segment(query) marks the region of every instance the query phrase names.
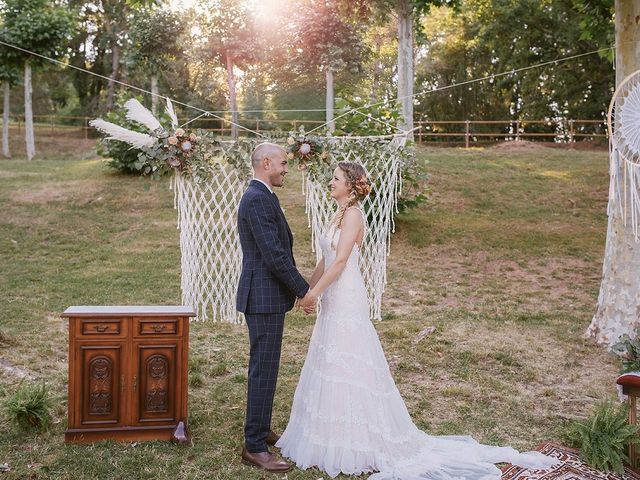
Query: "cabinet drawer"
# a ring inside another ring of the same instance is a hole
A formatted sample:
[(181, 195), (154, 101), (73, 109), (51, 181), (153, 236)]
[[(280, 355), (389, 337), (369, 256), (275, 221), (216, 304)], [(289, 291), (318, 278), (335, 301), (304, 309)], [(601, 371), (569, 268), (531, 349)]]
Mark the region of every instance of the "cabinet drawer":
[(155, 336), (178, 335), (180, 334), (179, 327), (179, 323), (177, 319), (155, 318), (136, 318), (134, 322), (134, 329), (135, 335), (142, 336)]
[(120, 319), (80, 319), (80, 327), (78, 330), (79, 335), (85, 337), (96, 337), (100, 336), (105, 337), (119, 337), (124, 335), (122, 320)]

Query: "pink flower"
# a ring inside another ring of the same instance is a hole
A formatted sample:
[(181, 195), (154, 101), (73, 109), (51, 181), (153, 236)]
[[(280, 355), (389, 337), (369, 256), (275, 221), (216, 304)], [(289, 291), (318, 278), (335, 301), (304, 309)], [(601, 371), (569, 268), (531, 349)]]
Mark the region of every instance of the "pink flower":
[(168, 139), (168, 143), (171, 145), (176, 145), (178, 144), (178, 140), (176, 136), (170, 136)]
[(183, 136), (185, 133), (184, 129), (180, 128), (179, 128), (175, 131), (175, 135), (179, 137)]
[(173, 157), (167, 160), (168, 163), (171, 167), (176, 168), (180, 166), (181, 164), (180, 160), (177, 158), (175, 157)]
[(189, 136), (189, 138), (191, 142), (195, 142), (197, 139), (196, 135), (194, 134), (196, 133), (191, 133)]
[(307, 143), (302, 143), (299, 150), (302, 155), (306, 155), (310, 153), (311, 149), (311, 145)]

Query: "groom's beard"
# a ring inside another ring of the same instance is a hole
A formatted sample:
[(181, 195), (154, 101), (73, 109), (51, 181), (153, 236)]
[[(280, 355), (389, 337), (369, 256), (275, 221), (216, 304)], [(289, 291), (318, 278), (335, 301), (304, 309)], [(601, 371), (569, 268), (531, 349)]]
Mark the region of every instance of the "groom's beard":
[(287, 174), (279, 174), (272, 177), (270, 177), (270, 178), (272, 186), (277, 187), (282, 187), (284, 182), (284, 176)]

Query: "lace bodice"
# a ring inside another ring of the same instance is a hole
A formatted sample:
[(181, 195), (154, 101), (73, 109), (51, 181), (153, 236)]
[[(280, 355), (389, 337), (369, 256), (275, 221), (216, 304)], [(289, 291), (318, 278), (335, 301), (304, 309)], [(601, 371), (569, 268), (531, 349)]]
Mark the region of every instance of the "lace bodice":
[[(327, 308), (335, 309), (335, 316), (340, 317), (342, 311), (353, 312), (357, 308), (359, 319), (363, 314), (368, 318), (369, 309), (366, 288), (360, 268), (360, 246), (356, 243), (353, 247), (346, 264), (341, 274), (324, 292), (321, 299), (321, 309), (328, 313)], [(337, 254), (336, 250), (342, 230), (332, 224), (319, 239), (320, 246), (324, 260), (324, 266), (325, 272), (335, 260)]]

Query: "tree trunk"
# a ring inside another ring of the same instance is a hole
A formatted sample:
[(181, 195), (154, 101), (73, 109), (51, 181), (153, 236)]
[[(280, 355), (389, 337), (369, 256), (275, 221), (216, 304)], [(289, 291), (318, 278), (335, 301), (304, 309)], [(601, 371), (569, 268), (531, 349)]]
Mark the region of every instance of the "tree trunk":
[(114, 107), (115, 87), (115, 81), (117, 77), (118, 73), (120, 58), (120, 48), (117, 43), (117, 39), (114, 38), (112, 49), (112, 59), (111, 74), (109, 78), (108, 86), (107, 101), (107, 110), (111, 111)]
[(373, 76), (370, 94), (370, 102), (375, 104), (380, 88), (380, 79), (382, 72), (382, 62), (380, 59), (380, 55), (382, 44), (383, 38), (382, 34), (378, 33), (375, 35), (374, 42), (375, 47), (374, 56), (374, 67)]
[(330, 67), (325, 70), (326, 76), (326, 118), (327, 128), (330, 133), (333, 133), (335, 130), (334, 113), (334, 77), (333, 72)]
[(154, 116), (157, 116), (158, 104), (158, 78), (157, 74), (153, 74), (151, 77), (151, 81), (152, 103), (152, 112)]
[[(402, 112), (399, 126), (404, 130), (408, 131), (413, 129), (413, 99), (414, 67), (413, 47), (414, 43), (413, 22), (413, 14), (411, 0), (398, 0), (397, 6), (398, 28), (398, 101), (401, 106)], [(408, 138), (413, 139), (413, 134)]]
[[(608, 210), (608, 225), (603, 267), (603, 273), (596, 312), (588, 329), (586, 335), (595, 339), (599, 344), (611, 346), (625, 333), (635, 338), (635, 330), (640, 324), (640, 244), (635, 240), (630, 223), (626, 225), (619, 213), (620, 206), (615, 195), (610, 195)], [(640, 67), (640, 1), (615, 0), (616, 72), (616, 82), (617, 86), (627, 76)], [(628, 204), (632, 189), (628, 188), (621, 193), (622, 200)]]
[(10, 152), (9, 141), (9, 128), (10, 98), (10, 83), (6, 80), (3, 84), (4, 99), (3, 106), (3, 123), (2, 140), (2, 144), (3, 156), (6, 158), (11, 158)]
[(233, 68), (233, 60), (230, 55), (227, 54), (227, 67), (228, 85), (229, 91), (230, 109), (232, 114), (231, 135), (233, 139), (238, 139), (238, 116), (236, 94), (236, 86), (234, 73)]
[(25, 61), (24, 80), (24, 86), (25, 90), (24, 95), (25, 117), (25, 129), (26, 151), (28, 160), (32, 160), (36, 153), (35, 147), (33, 119), (32, 102), (32, 73), (30, 61)]

